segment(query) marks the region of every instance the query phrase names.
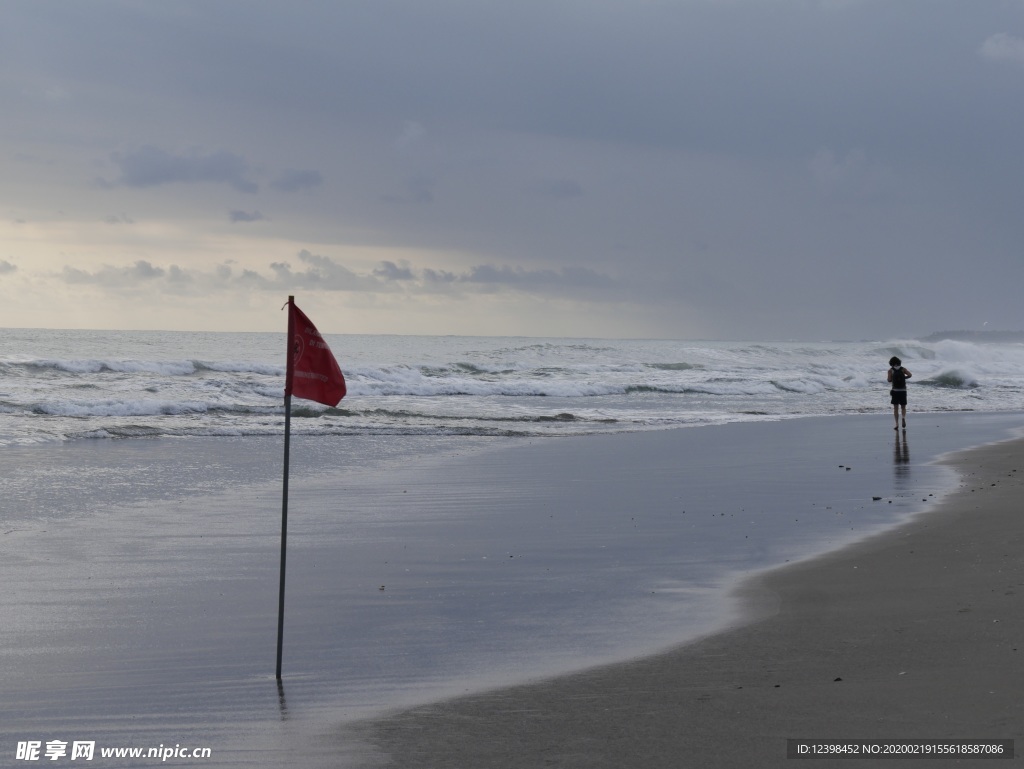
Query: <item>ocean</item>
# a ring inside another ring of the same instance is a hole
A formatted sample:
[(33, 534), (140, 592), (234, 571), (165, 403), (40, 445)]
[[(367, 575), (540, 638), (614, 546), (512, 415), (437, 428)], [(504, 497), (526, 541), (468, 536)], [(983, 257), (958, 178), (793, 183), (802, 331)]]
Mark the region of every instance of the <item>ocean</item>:
[[(869, 536), (925, 510), (957, 485), (955, 475), (932, 461), (947, 452), (1010, 437), (1024, 429), (1024, 344), (899, 340), (810, 344), (571, 339), (326, 335), (348, 381), (349, 394), (335, 410), (299, 400), (293, 406), (292, 483), (283, 689), (274, 684), (283, 417), (284, 334), (6, 330), (0, 332), (0, 579), (6, 587), (0, 597), (0, 756), (26, 740), (93, 739), (100, 745), (207, 745), (215, 751), (211, 766), (277, 766), (299, 754), (306, 766), (337, 765), (339, 725), (406, 705), (656, 652), (737, 619), (728, 591), (743, 577)], [(885, 371), (893, 353), (912, 371), (908, 432), (893, 431)]]
[[(539, 437), (632, 431), (813, 416), (873, 413), (888, 409), (885, 376), (888, 357), (898, 354), (913, 373), (910, 409), (927, 412), (1016, 410), (1024, 401), (1024, 344), (897, 340), (872, 342), (766, 343), (463, 337), (327, 335), (346, 376), (350, 395), (335, 410), (296, 401), (295, 434), (318, 435)], [(215, 436), (274, 436), (283, 428), (284, 334), (11, 330), (0, 331), (0, 447), (80, 440)]]

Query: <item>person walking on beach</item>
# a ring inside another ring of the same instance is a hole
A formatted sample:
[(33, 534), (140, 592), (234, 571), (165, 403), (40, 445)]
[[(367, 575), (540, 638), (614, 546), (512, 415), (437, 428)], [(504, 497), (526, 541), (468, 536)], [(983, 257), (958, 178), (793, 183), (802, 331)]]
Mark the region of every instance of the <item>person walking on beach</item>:
[(889, 361), (890, 367), (887, 374), (887, 381), (891, 383), (891, 402), (893, 406), (894, 419), (896, 423), (894, 430), (898, 430), (900, 426), (900, 413), (902, 409), (902, 428), (906, 430), (906, 417), (907, 399), (906, 380), (912, 377), (911, 372), (903, 367), (899, 357), (893, 356)]

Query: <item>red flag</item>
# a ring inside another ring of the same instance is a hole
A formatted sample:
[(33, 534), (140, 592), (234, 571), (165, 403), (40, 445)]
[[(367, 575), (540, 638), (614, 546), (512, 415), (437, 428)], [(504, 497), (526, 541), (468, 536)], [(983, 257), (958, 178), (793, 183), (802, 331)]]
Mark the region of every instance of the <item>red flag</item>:
[(346, 394), (346, 386), (343, 374), (327, 343), (307, 317), (289, 298), (289, 336), (291, 340), (291, 354), (287, 363), (285, 395), (311, 400), (329, 406), (336, 406)]

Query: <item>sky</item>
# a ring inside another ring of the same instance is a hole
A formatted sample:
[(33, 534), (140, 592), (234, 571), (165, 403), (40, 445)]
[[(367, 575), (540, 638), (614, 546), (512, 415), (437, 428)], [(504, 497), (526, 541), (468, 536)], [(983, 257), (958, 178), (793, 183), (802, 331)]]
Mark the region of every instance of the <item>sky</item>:
[(891, 339), (955, 329), (1024, 330), (1024, 0), (80, 0), (4, 0), (0, 13), (0, 327), (271, 331), (283, 329), (288, 295), (328, 333), (457, 334), (767, 340)]

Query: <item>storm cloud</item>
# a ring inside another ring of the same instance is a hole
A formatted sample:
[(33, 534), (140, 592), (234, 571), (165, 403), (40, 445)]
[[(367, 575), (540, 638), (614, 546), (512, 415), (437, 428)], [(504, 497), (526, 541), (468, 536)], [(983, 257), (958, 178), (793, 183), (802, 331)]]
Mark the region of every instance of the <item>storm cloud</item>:
[[(203, 323), (219, 317), (224, 328), (276, 327), (280, 293), (301, 291), (331, 302), (348, 293), (360, 306), (338, 302), (339, 324), (348, 329), (454, 333), (475, 328), (461, 300), (470, 297), (501, 334), (530, 332), (733, 338), (853, 338), (915, 335), (948, 328), (1024, 328), (1017, 288), (1024, 280), (1020, 127), (1024, 122), (1024, 5), (996, 0), (970, 2), (838, 0), (598, 2), (540, 0), (495, 4), (442, 0), (284, 5), (267, 0), (179, 1), (172, 4), (13, 4), (5, 9), (5, 28), (21, 30), (0, 48), (6, 126), (0, 163), (7, 249), (4, 311), (21, 323), (40, 307), (46, 281), (117, 293), (129, 282), (217, 296)], [(77, 323), (99, 305), (69, 292), (65, 303)]]

